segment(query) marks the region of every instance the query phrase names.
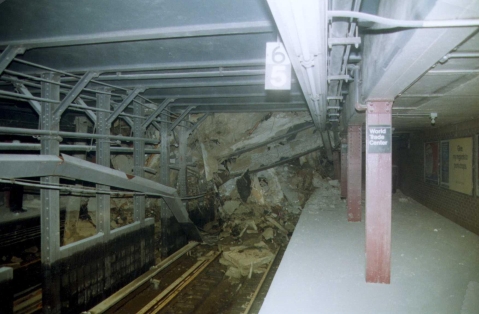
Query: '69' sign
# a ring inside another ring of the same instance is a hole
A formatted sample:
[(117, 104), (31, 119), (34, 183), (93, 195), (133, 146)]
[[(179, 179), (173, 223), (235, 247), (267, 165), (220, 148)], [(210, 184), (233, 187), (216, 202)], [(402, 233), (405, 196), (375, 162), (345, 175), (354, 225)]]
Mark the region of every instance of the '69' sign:
[(291, 89), (291, 64), (287, 54), (282, 43), (276, 42), (269, 42), (266, 46), (266, 60), (265, 83), (265, 90), (287, 90)]

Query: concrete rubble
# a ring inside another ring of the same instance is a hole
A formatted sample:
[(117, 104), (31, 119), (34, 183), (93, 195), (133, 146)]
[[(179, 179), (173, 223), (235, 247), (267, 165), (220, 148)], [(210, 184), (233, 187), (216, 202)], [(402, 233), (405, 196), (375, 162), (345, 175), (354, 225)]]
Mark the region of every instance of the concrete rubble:
[(220, 210), (220, 218), (223, 222), (217, 230), (217, 244), (223, 252), (220, 262), (227, 267), (226, 275), (234, 281), (251, 274), (264, 272), (267, 266), (273, 259), (277, 250), (282, 246), (286, 246), (298, 220), (302, 209), (315, 187), (313, 182), (329, 189), (336, 189), (325, 180), (312, 168), (307, 169), (292, 165), (286, 165), (251, 174), (251, 193), (246, 202), (242, 200), (234, 183), (238, 181), (239, 177), (228, 180), (218, 189), (222, 203)]

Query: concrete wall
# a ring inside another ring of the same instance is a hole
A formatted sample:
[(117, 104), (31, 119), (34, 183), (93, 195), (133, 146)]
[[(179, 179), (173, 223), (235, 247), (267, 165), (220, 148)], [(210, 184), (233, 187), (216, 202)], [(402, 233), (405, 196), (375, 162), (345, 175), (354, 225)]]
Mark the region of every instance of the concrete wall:
[[(432, 141), (443, 140), (474, 136), (474, 146), (475, 158), (473, 162), (475, 169), (477, 168), (477, 141), (475, 137), (479, 132), (479, 119), (475, 119), (458, 124), (442, 127), (431, 128), (424, 132), (411, 134), (409, 142), (409, 149), (404, 143), (398, 145), (397, 154), (399, 164), (400, 184), (401, 191), (427, 207), (433, 210), (474, 233), (479, 235), (479, 197), (477, 191), (477, 180), (474, 184), (474, 192), (472, 196), (460, 193), (424, 181), (424, 143)], [(474, 172), (474, 177), (477, 177), (477, 172)]]

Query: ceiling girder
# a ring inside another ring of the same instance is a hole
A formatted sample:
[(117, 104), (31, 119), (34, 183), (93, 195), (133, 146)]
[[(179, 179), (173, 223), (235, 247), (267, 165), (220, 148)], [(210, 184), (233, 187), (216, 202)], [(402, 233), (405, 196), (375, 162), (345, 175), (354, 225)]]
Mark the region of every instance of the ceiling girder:
[(109, 32), (64, 36), (27, 39), (0, 41), (0, 47), (13, 46), (21, 46), (29, 49), (34, 48), (38, 48), (81, 45), (110, 43), (165, 39), (191, 37), (228, 35), (241, 34), (264, 33), (272, 32), (274, 29), (269, 21), (256, 21), (252, 22), (244, 22), (213, 24), (206, 24), (171, 27), (165, 27), (145, 29), (133, 29)]
[(302, 89), (316, 127), (322, 130), (326, 128), (327, 60), (327, 43), (325, 39), (327, 38), (327, 1), (305, 0), (294, 1), (290, 0), (286, 1), (268, 0), (269, 5), (292, 65), (295, 71), (298, 81)]

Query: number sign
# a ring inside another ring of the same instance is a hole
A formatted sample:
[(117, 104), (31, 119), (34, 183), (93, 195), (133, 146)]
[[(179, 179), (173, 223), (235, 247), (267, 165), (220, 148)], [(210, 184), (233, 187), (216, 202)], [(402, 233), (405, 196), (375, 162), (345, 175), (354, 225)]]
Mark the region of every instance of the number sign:
[(276, 42), (269, 42), (266, 46), (266, 60), (265, 83), (265, 89), (270, 90), (287, 90), (291, 89), (291, 63), (282, 43)]

